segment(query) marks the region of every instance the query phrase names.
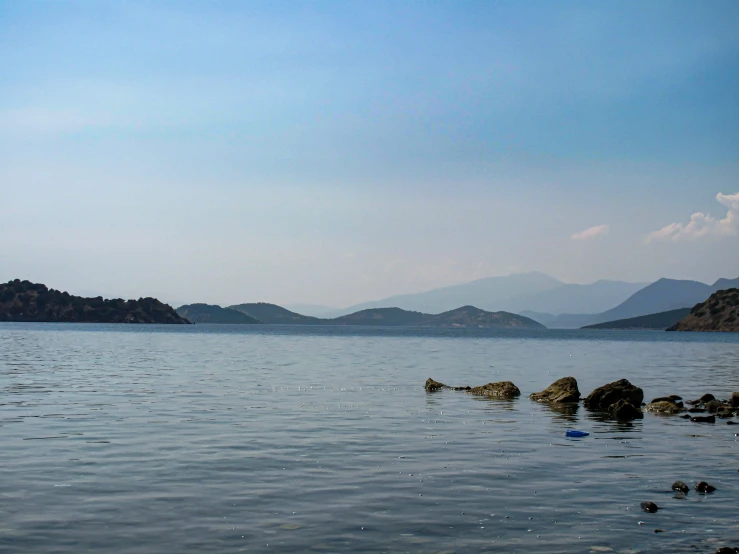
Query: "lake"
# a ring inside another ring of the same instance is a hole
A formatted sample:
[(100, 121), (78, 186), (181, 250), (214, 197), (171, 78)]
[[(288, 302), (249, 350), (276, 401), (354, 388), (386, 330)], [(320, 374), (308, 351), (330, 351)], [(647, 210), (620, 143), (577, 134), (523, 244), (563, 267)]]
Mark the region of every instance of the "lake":
[[(739, 546), (739, 426), (690, 423), (684, 419), (646, 414), (643, 420), (620, 424), (584, 410), (559, 410), (529, 401), (528, 395), (567, 375), (576, 376), (583, 396), (599, 385), (625, 377), (645, 390), (645, 399), (676, 393), (689, 400), (710, 392), (722, 399), (739, 390), (739, 334), (670, 333), (647, 331), (513, 331), (264, 326), (148, 326), (2, 323), (0, 331), (0, 551), (16, 553), (331, 552), (713, 552), (722, 545)], [(523, 394), (513, 401), (484, 399), (453, 391), (426, 393), (423, 386), (428, 376), (450, 385), (473, 385), (511, 379)], [(718, 488), (712, 495), (691, 492), (682, 499), (669, 486), (678, 478), (691, 486), (702, 479)], [(566, 429), (586, 430), (591, 436), (581, 439), (565, 438)], [(638, 507), (646, 499), (662, 508), (652, 515)]]

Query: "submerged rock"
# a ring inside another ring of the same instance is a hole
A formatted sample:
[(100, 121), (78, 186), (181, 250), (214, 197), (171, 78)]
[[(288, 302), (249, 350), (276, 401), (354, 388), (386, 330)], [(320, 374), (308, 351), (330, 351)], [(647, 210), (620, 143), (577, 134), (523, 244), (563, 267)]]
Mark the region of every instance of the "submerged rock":
[(731, 405), (736, 408), (739, 408), (739, 392), (733, 392), (731, 398)]
[(573, 377), (565, 377), (558, 380), (553, 383), (543, 391), (531, 394), (530, 399), (540, 402), (567, 403), (573, 403), (578, 402), (581, 396), (576, 379)]
[(719, 401), (715, 399), (714, 399), (705, 403), (705, 408), (708, 412), (709, 413), (715, 413), (719, 408), (723, 406), (723, 404)]
[(516, 385), (509, 381), (502, 381), (504, 382), (489, 383), (485, 385), (470, 388), (467, 392), (475, 395), (502, 398), (511, 398), (520, 396), (520, 391)]
[(710, 401), (715, 400), (715, 396), (709, 393), (700, 397), (699, 402), (700, 403), (705, 403)]
[(679, 406), (674, 402), (668, 399), (662, 399), (664, 400), (653, 401), (646, 405), (644, 409), (645, 411), (668, 415), (671, 415), (679, 413), (683, 411), (683, 408)]
[(673, 483), (671, 487), (672, 491), (680, 492), (686, 495), (689, 491), (689, 487), (683, 482), (678, 480)]
[(699, 416), (693, 417), (689, 420), (692, 422), (703, 423), (715, 423), (716, 419), (714, 415), (709, 415), (711, 416)]
[(739, 552), (739, 548), (725, 547), (721, 547), (719, 548), (718, 548), (715, 554), (735, 554)]
[(658, 512), (659, 508), (656, 504), (650, 501), (645, 501), (640, 504), (642, 510), (646, 512), (653, 513)]
[(716, 489), (715, 487), (711, 485), (704, 481), (699, 481), (695, 486), (695, 490), (700, 493), (711, 493), (715, 491)]
[(428, 378), (425, 384), (425, 390), (428, 392), (434, 392), (442, 389), (447, 386), (430, 378)]

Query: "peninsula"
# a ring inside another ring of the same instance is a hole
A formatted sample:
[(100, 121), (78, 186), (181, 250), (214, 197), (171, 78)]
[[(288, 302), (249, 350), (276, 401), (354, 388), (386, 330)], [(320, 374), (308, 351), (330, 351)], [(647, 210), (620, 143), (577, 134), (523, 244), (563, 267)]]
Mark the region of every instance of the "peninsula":
[(187, 319), (177, 314), (172, 307), (154, 298), (141, 298), (137, 300), (112, 299), (106, 300), (101, 297), (88, 298), (71, 295), (67, 292), (50, 289), (44, 285), (17, 279), (0, 285), (0, 321), (13, 322), (63, 322), (86, 323), (139, 323), (184, 324), (190, 323)]
[(667, 329), (669, 331), (731, 332), (739, 332), (739, 288), (731, 288), (714, 292), (707, 300), (694, 306), (688, 316)]

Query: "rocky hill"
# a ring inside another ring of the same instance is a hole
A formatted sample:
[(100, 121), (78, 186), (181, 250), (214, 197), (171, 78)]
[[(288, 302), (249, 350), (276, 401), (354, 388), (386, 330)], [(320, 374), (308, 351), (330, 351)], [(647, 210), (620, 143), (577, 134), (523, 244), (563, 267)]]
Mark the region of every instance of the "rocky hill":
[(731, 288), (713, 293), (707, 300), (694, 306), (689, 315), (668, 329), (668, 331), (690, 331), (739, 332), (739, 288)]
[(296, 313), (274, 304), (261, 302), (259, 303), (247, 303), (229, 306), (228, 309), (238, 311), (258, 320), (263, 323), (268, 324), (326, 324), (326, 321), (313, 317), (303, 315)]
[(141, 298), (137, 300), (129, 300), (115, 299), (105, 300), (101, 297), (89, 298), (76, 296), (50, 288), (43, 285), (17, 279), (0, 285), (0, 321), (31, 322), (121, 323), (143, 323), (186, 324), (190, 322), (176, 313), (172, 307), (154, 298)]
[(176, 311), (181, 316), (196, 324), (257, 324), (262, 322), (240, 311), (213, 305), (201, 303), (180, 306)]
[(358, 312), (330, 320), (325, 320), (327, 324), (336, 325), (370, 325), (393, 326), (440, 327), (496, 328), (545, 329), (543, 325), (531, 319), (519, 315), (506, 312), (490, 312), (471, 306), (464, 306), (439, 314), (427, 314), (395, 308), (381, 308), (362, 310)]

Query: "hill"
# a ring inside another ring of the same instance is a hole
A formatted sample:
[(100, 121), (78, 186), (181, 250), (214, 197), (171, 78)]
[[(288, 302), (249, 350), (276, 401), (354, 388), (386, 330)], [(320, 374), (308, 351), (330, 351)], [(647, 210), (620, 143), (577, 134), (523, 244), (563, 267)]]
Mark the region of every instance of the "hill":
[(235, 310), (214, 305), (200, 303), (181, 306), (176, 310), (178, 314), (196, 324), (203, 324), (207, 323), (218, 324), (257, 324), (262, 322), (244, 313)]
[(88, 298), (76, 296), (50, 288), (43, 285), (17, 279), (0, 285), (0, 321), (35, 322), (118, 323), (145, 323), (186, 324), (190, 322), (176, 313), (172, 307), (154, 298), (141, 298), (137, 300), (129, 300), (115, 299), (105, 300), (101, 297)]
[(408, 311), (397, 308), (383, 308), (363, 310), (327, 321), (328, 324), (341, 325), (370, 325), (393, 326), (442, 327), (499, 328), (544, 329), (544, 326), (533, 320), (519, 315), (506, 312), (488, 312), (472, 306), (464, 306), (439, 314), (425, 314), (420, 312)]
[(673, 325), (689, 314), (691, 310), (690, 308), (681, 308), (679, 309), (625, 319), (601, 323), (582, 327), (582, 329), (645, 329), (664, 330)]
[(234, 310), (245, 314), (266, 324), (327, 324), (327, 321), (314, 317), (307, 316), (296, 313), (274, 304), (266, 303), (245, 303), (236, 305), (229, 306), (229, 310)]
[(668, 331), (704, 331), (739, 332), (739, 288), (731, 288), (714, 292), (708, 299), (692, 308), (689, 315), (668, 329)]

